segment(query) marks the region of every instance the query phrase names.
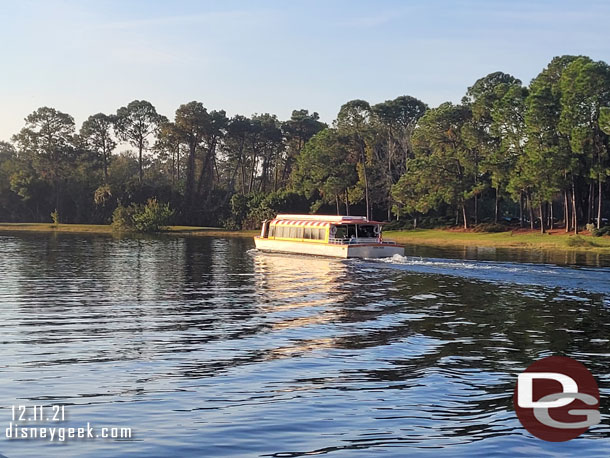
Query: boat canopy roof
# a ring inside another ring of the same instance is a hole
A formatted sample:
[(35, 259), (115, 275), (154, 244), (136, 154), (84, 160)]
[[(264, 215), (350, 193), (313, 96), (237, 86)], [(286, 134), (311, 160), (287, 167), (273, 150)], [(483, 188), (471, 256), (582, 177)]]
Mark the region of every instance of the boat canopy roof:
[(291, 225), (313, 227), (326, 227), (330, 226), (331, 222), (317, 221), (291, 220), (284, 219), (274, 219), (270, 221), (270, 225), (279, 226), (286, 226)]
[(312, 215), (290, 214), (278, 214), (275, 219), (271, 221), (271, 224), (280, 225), (286, 225), (290, 224), (314, 226), (328, 226), (331, 224), (384, 224), (383, 222), (371, 221), (367, 220), (365, 216), (353, 216), (331, 215)]

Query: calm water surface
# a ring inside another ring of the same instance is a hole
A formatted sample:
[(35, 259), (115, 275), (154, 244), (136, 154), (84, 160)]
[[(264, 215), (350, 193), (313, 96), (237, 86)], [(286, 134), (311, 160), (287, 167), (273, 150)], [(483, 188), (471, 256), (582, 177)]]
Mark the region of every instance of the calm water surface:
[[(188, 238), (116, 239), (102, 236), (1, 234), (0, 245), (0, 454), (10, 457), (49, 456), (269, 456), (286, 457), (325, 454), (329, 456), (540, 456), (563, 455), (609, 456), (610, 444), (610, 259), (593, 255), (550, 255), (485, 249), (436, 249), (408, 247), (407, 256), (384, 262), (257, 254), (248, 238)], [(511, 399), (517, 374), (536, 359), (550, 355), (566, 355), (582, 361), (599, 381), (602, 397), (602, 423), (569, 443), (547, 443), (531, 437), (517, 421)], [(65, 405), (67, 421), (52, 426), (132, 427), (131, 440), (75, 439), (59, 444), (41, 440), (7, 440), (4, 433), (11, 420), (11, 405)]]

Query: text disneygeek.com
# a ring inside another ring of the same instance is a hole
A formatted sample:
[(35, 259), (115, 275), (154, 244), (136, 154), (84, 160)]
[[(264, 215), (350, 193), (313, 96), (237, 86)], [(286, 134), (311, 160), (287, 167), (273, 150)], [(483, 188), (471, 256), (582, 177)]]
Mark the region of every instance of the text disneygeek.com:
[[(80, 427), (59, 426), (60, 423), (65, 421), (65, 406), (12, 406), (12, 420), (5, 429), (5, 438), (11, 440), (28, 440), (35, 439), (46, 440), (50, 442), (64, 442), (68, 440), (83, 439), (132, 439), (132, 428), (111, 426), (95, 427), (89, 422)], [(52, 423), (45, 426), (45, 422)]]

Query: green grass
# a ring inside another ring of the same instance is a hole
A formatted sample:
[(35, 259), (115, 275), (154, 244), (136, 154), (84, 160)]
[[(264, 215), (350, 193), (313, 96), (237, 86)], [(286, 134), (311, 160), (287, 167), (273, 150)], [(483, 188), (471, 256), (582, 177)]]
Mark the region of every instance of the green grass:
[(164, 233), (196, 235), (211, 236), (236, 237), (252, 237), (260, 233), (260, 230), (252, 230), (232, 231), (222, 228), (187, 226), (170, 226), (166, 232)]
[(453, 245), (488, 246), (495, 247), (572, 251), (586, 251), (610, 254), (610, 237), (594, 237), (587, 235), (575, 235), (562, 233), (542, 234), (535, 232), (504, 232), (494, 233), (466, 232), (432, 229), (417, 229), (404, 231), (390, 231), (384, 232), (384, 238), (395, 240), (400, 243), (419, 244), (442, 246)]
[[(47, 232), (78, 233), (112, 234), (112, 229), (110, 225), (71, 224), (61, 224), (57, 225), (50, 223), (0, 223), (0, 232), (4, 231), (13, 232), (17, 231), (28, 232)], [(229, 231), (222, 228), (189, 226), (171, 226), (163, 233), (174, 234), (217, 236), (226, 236), (249, 237), (256, 235), (260, 231)]]
[(60, 224), (56, 225), (52, 223), (0, 223), (0, 231), (15, 231), (38, 232), (61, 232), (84, 233), (113, 233), (110, 225), (71, 224)]

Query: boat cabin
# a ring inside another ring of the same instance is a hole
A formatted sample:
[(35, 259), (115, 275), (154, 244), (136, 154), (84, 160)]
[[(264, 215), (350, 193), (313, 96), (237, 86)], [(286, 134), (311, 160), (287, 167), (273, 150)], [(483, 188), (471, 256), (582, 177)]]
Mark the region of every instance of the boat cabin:
[(381, 242), (381, 228), (383, 223), (374, 221), (368, 221), (365, 217), (347, 216), (302, 215), (278, 215), (274, 220), (262, 222), (261, 238), (337, 244), (347, 244)]

